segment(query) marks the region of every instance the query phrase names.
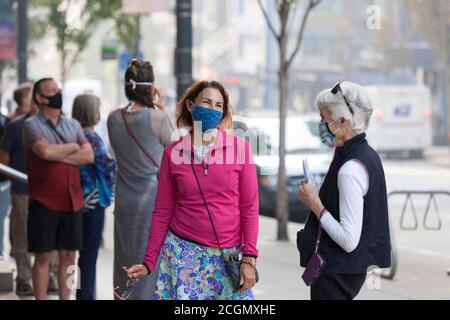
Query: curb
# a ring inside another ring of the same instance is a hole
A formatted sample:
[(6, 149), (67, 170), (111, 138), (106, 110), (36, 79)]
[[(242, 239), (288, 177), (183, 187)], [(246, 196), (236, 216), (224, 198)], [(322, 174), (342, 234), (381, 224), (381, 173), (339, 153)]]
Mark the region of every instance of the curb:
[(13, 287), (14, 281), (13, 276), (13, 272), (8, 262), (4, 260), (0, 260), (0, 300), (16, 300), (20, 299), (18, 298), (13, 291)]
[(20, 300), (18, 296), (14, 293), (12, 292), (8, 292), (10, 293), (0, 293), (0, 300)]

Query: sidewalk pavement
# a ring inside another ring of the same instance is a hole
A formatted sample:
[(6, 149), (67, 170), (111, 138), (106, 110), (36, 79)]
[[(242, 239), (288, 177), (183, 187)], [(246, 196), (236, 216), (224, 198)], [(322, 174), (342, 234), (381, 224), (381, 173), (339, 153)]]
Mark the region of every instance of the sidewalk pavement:
[[(254, 290), (257, 300), (271, 299), (269, 300), (310, 300), (309, 288), (305, 286), (301, 277), (302, 271), (299, 266), (299, 255), (296, 245), (296, 232), (303, 227), (301, 224), (289, 223), (288, 230), (290, 240), (281, 242), (276, 240), (276, 219), (260, 216), (260, 233), (258, 245), (260, 250), (257, 266), (260, 276), (260, 281), (256, 286)], [(104, 248), (101, 250), (97, 266), (98, 266), (97, 277), (98, 299), (104, 299), (108, 300), (113, 298), (112, 291), (113, 233), (113, 215), (108, 211), (106, 220), (104, 244)], [(380, 299), (404, 299), (405, 297), (389, 293), (379, 290), (370, 290), (367, 284), (357, 298), (373, 300)], [(381, 285), (386, 280), (381, 280)]]
[[(260, 216), (260, 233), (258, 246), (260, 250), (257, 266), (260, 276), (260, 281), (254, 289), (257, 300), (310, 300), (309, 288), (305, 286), (301, 278), (302, 270), (299, 266), (299, 254), (296, 247), (296, 232), (301, 229), (304, 225), (293, 223), (288, 224), (289, 241), (276, 241), (276, 228), (277, 224), (276, 219)], [(369, 277), (357, 299), (370, 300), (427, 299), (450, 299), (450, 292), (442, 281), (450, 279), (439, 273), (443, 267), (450, 265), (450, 255), (430, 258), (430, 253), (425, 251), (426, 257), (419, 252), (407, 248), (401, 251), (401, 269), (394, 281), (385, 280), (374, 277)], [(110, 208), (106, 215), (103, 247), (100, 251), (97, 263), (97, 300), (113, 300), (112, 290), (113, 260), (113, 225), (114, 217)], [(14, 300), (18, 297), (11, 293), (0, 293), (0, 300), (7, 299)], [(379, 289), (369, 289), (376, 282), (379, 281)], [(47, 299), (53, 300), (58, 299), (57, 295), (50, 295)], [(15, 268), (14, 261), (10, 258), (11, 267)], [(20, 297), (27, 300), (34, 299), (31, 297)], [(411, 235), (404, 235), (410, 239)]]
[(12, 292), (7, 292), (9, 293), (0, 293), (0, 300), (19, 300), (19, 298), (16, 294)]
[(446, 146), (441, 146), (437, 147), (432, 147), (426, 150), (424, 156), (426, 160), (430, 162), (430, 164), (442, 167), (445, 167), (450, 168), (450, 148)]
[(13, 282), (13, 270), (10, 265), (9, 261), (4, 260), (3, 256), (0, 260), (0, 300), (16, 300), (19, 298), (12, 292)]

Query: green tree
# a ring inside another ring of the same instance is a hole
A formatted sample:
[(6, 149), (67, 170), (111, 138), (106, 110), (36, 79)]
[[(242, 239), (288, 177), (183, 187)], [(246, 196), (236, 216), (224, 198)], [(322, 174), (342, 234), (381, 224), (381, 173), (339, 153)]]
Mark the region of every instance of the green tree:
[[(110, 18), (121, 8), (121, 0), (87, 0), (83, 1), (65, 0), (36, 0), (34, 3), (35, 7), (39, 7), (45, 9), (46, 13), (43, 18), (39, 23), (46, 23), (46, 29), (55, 33), (57, 40), (57, 48), (61, 55), (61, 80), (63, 84), (71, 68), (78, 60), (81, 54), (88, 44), (88, 42), (100, 21)], [(79, 9), (79, 15), (73, 18), (73, 12)]]
[[(278, 221), (277, 240), (288, 240), (287, 223), (289, 218), (288, 201), (287, 183), (285, 159), (286, 151), (286, 120), (289, 76), (289, 71), (291, 66), (300, 49), (306, 24), (310, 13), (322, 0), (310, 0), (306, 1), (294, 0), (271, 0), (276, 7), (278, 17), (279, 31), (276, 30), (275, 23), (269, 16), (261, 0), (258, 0), (259, 5), (270, 31), (277, 41), (279, 52), (278, 87), (279, 91), (279, 118), (280, 123), (279, 128), (279, 158), (278, 185), (276, 199), (276, 216)], [(295, 33), (295, 37), (294, 48), (292, 52), (288, 51), (290, 37), (288, 27), (294, 18), (294, 13), (297, 7), (305, 3), (305, 8), (299, 28)]]
[(140, 16), (138, 15), (125, 14), (119, 11), (118, 11), (112, 16), (115, 22), (116, 28), (116, 37), (118, 42), (122, 43), (127, 50), (133, 53), (134, 56), (137, 57), (139, 51), (140, 41)]

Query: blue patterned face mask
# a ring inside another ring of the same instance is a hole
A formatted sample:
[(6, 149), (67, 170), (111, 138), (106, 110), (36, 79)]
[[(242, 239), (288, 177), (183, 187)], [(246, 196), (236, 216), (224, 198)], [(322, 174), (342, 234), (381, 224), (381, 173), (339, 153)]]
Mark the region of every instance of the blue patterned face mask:
[(223, 116), (223, 112), (221, 111), (208, 108), (198, 105), (194, 105), (192, 114), (195, 121), (199, 126), (201, 122), (201, 128), (203, 133), (216, 128), (219, 124)]
[(330, 126), (337, 122), (337, 120), (329, 124), (326, 121), (322, 120), (319, 125), (319, 130), (320, 136), (324, 144), (331, 148), (333, 146), (333, 142), (336, 136), (334, 135), (338, 132), (342, 129), (340, 128), (336, 131), (334, 133), (329, 129), (329, 125)]

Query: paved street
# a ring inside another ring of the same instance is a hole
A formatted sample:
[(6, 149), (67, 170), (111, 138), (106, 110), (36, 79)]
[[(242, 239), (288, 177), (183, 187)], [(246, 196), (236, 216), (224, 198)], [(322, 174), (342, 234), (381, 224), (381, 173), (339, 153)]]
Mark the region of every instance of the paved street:
[[(450, 265), (450, 199), (438, 198), (438, 204), (442, 217), (442, 231), (430, 231), (424, 230), (422, 224), (423, 212), (425, 208), (425, 198), (414, 198), (419, 220), (419, 228), (415, 231), (400, 230), (400, 213), (403, 203), (401, 197), (390, 199), (390, 212), (398, 247), (399, 266), (394, 280), (381, 280), (378, 290), (368, 288), (377, 284), (377, 276), (371, 276), (369, 283), (365, 287), (357, 299), (450, 299), (450, 277), (446, 275), (446, 270)], [(296, 233), (303, 225), (293, 223), (289, 224), (290, 242), (279, 242), (275, 240), (276, 220), (261, 216), (260, 223), (260, 256), (258, 264), (261, 279), (255, 290), (257, 299), (309, 299), (309, 290), (302, 282), (300, 277), (299, 258), (295, 243)], [(450, 190), (450, 162), (446, 156), (446, 150), (439, 150), (427, 157), (427, 161), (391, 160), (384, 162), (389, 189), (419, 188), (424, 189), (430, 188)], [(104, 247), (101, 251), (98, 263), (98, 299), (112, 299), (113, 226), (113, 219), (112, 210), (108, 210), (104, 238)], [(413, 222), (409, 215), (406, 220), (407, 224)], [(431, 219), (430, 224), (435, 224), (436, 220)]]

